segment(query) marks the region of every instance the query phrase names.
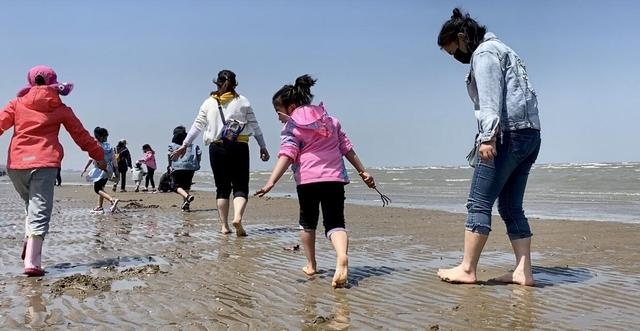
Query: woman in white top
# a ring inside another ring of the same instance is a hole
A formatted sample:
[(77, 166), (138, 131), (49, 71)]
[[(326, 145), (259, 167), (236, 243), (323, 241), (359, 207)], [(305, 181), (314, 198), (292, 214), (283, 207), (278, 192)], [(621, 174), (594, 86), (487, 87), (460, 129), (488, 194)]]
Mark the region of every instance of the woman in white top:
[[(192, 144), (197, 136), (202, 132), (205, 145), (209, 145), (210, 162), (214, 177), (216, 188), (217, 207), (222, 227), (221, 232), (225, 234), (231, 233), (228, 223), (229, 205), (230, 196), (233, 191), (234, 217), (232, 223), (236, 230), (237, 236), (247, 236), (242, 226), (242, 220), (248, 197), (249, 169), (249, 137), (253, 136), (260, 147), (260, 158), (266, 162), (270, 157), (266, 147), (263, 135), (248, 99), (234, 91), (237, 84), (235, 73), (229, 70), (221, 70), (214, 81), (217, 87), (216, 91), (211, 92), (210, 97), (203, 102), (191, 128), (181, 147), (175, 150), (171, 155), (174, 160), (183, 155), (188, 145)], [(222, 138), (224, 121), (236, 121), (244, 126), (236, 140), (232, 141)]]

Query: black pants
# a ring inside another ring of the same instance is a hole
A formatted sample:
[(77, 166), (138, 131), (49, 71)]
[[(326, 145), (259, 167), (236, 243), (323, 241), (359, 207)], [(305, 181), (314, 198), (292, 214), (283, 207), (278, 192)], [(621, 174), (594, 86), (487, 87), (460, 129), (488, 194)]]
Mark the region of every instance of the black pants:
[(228, 144), (214, 143), (209, 146), (210, 158), (210, 164), (213, 172), (216, 189), (216, 199), (229, 199), (230, 195), (233, 190), (233, 197), (241, 197), (248, 198), (249, 174), (249, 148), (247, 143), (236, 142)]
[(148, 167), (147, 168), (147, 174), (145, 178), (145, 188), (148, 188), (149, 184), (150, 182), (151, 184), (152, 189), (155, 189), (154, 174), (154, 173), (156, 169)]
[(94, 191), (97, 195), (101, 191), (103, 191), (105, 186), (108, 181), (108, 178), (103, 178), (94, 183)]
[[(118, 167), (118, 171), (120, 176), (121, 188), (121, 190), (125, 190), (126, 188), (126, 180), (128, 169), (128, 167), (123, 167), (125, 168)], [(117, 183), (114, 185), (117, 186)]]
[(299, 224), (306, 230), (316, 230), (319, 217), (319, 206), (322, 209), (323, 221), (326, 236), (335, 229), (345, 229), (344, 209), (345, 191), (343, 182), (319, 182), (313, 183), (298, 185), (297, 190), (300, 209), (300, 215)]
[(191, 188), (193, 178), (195, 171), (193, 170), (174, 170), (171, 174), (173, 181), (173, 185), (172, 190), (176, 192), (178, 188), (182, 188), (184, 190), (188, 192)]

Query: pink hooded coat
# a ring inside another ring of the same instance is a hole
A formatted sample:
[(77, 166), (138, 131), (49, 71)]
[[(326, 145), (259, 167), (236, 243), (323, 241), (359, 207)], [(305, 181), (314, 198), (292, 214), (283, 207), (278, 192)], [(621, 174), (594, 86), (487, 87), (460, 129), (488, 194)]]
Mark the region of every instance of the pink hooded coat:
[(337, 182), (350, 183), (343, 158), (353, 147), (349, 139), (341, 129), (341, 125), (336, 118), (329, 116), (321, 103), (317, 106), (311, 105), (302, 106), (295, 109), (281, 132), (281, 145), (278, 156), (285, 156), (293, 160), (292, 169), (297, 185), (319, 182)]
[(88, 152), (91, 158), (95, 160), (104, 160), (104, 154), (100, 145), (83, 126), (72, 110), (61, 101), (58, 88), (49, 86), (35, 86), (30, 88), (26, 94), (11, 101), (0, 113), (0, 135), (14, 126), (14, 132), (10, 142), (7, 169), (26, 169), (60, 167), (64, 152), (58, 138), (60, 126), (63, 125), (77, 145), (84, 151)]
[(146, 151), (143, 156), (138, 162), (145, 164), (148, 168), (157, 169), (157, 166), (155, 156), (155, 151), (150, 150), (152, 151)]

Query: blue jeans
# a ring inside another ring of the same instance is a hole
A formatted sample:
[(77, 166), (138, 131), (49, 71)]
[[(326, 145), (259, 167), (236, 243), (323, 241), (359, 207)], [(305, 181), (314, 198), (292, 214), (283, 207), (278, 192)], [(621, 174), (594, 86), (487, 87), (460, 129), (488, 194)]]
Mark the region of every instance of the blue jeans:
[(465, 226), (466, 230), (484, 235), (488, 235), (491, 230), (491, 218), (493, 204), (497, 198), (499, 213), (506, 225), (507, 233), (511, 240), (527, 238), (532, 236), (529, 224), (522, 207), (524, 194), (530, 170), (538, 155), (541, 142), (539, 130), (529, 129), (523, 129), (504, 133), (497, 143), (497, 156), (491, 161), (478, 163), (474, 172), (467, 204), (468, 214)]

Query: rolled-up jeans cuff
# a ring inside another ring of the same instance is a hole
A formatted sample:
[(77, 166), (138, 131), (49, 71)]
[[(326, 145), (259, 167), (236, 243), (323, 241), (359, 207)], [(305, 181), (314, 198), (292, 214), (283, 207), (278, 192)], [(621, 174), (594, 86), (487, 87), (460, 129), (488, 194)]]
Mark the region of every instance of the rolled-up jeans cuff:
[(466, 230), (471, 232), (483, 235), (487, 235), (491, 232), (491, 228), (484, 225), (476, 224), (468, 224), (464, 226)]
[(477, 233), (483, 235), (488, 235), (491, 231), (491, 216), (483, 213), (469, 212), (467, 218), (465, 225), (465, 229), (470, 232)]

